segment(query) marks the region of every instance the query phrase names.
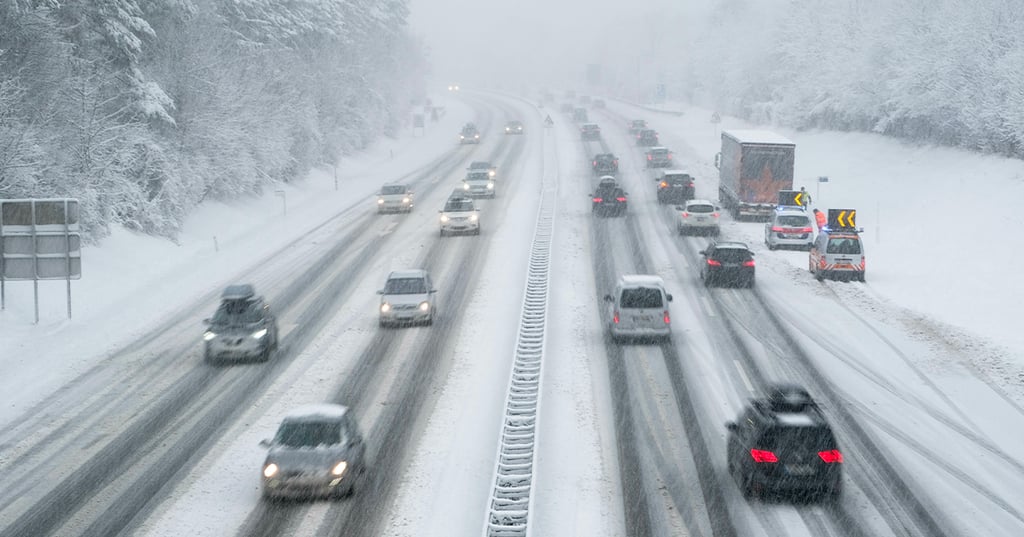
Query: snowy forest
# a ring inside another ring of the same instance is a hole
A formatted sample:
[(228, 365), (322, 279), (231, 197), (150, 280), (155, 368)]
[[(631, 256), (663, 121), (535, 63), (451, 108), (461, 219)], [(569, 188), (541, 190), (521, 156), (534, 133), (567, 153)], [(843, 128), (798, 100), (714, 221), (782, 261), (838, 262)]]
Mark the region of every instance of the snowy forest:
[(257, 192), (273, 182), (297, 179), (313, 166), (333, 163), (340, 155), (362, 148), (379, 136), (393, 134), (401, 127), (410, 102), (421, 94), (426, 67), (421, 48), (407, 30), (408, 0), (0, 0), (0, 198), (38, 197), (75, 197), (81, 201), (83, 231), (92, 242), (104, 237), (113, 224), (173, 239), (192, 208), (206, 199), (226, 199)]
[(790, 1), (725, 0), (716, 4), (710, 25), (705, 26), (694, 46), (700, 52), (690, 57), (687, 91), (694, 100), (758, 122), (783, 124), (791, 127), (871, 131), (915, 140), (928, 141), (1024, 158), (1024, 2), (1013, 0), (805, 0)]

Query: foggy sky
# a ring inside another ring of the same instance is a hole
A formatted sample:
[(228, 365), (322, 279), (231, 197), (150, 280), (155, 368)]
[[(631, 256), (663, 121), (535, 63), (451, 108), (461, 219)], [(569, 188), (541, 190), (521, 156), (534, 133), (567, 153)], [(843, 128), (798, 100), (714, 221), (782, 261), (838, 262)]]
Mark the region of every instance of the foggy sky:
[[(678, 15), (685, 9), (680, 0), (475, 0), (411, 0), (410, 28), (414, 34), (422, 37), (428, 47), (436, 84), (459, 83), (467, 87), (475, 85), (519, 90), (519, 84), (573, 85), (583, 80), (587, 63), (600, 63), (614, 53), (635, 48), (639, 58), (651, 46), (650, 36), (643, 35), (642, 27), (644, 18), (659, 17), (658, 13)], [(707, 0), (686, 3), (689, 7)]]

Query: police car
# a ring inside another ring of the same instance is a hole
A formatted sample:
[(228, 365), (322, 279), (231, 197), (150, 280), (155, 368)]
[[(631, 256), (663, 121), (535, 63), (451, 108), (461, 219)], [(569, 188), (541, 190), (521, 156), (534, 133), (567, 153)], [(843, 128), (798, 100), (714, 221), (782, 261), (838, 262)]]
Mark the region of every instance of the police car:
[(846, 281), (865, 281), (866, 260), (863, 242), (860, 235), (861, 229), (856, 227), (855, 221), (856, 211), (852, 209), (829, 209), (828, 214), (827, 225), (820, 230), (810, 250), (809, 257), (809, 271), (819, 282), (827, 278)]

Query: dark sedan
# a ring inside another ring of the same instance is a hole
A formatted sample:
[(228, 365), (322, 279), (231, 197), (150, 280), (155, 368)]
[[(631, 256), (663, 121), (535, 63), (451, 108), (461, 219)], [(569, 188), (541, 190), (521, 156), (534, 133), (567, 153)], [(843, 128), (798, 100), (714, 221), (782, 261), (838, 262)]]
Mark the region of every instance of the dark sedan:
[(706, 286), (723, 285), (753, 287), (755, 280), (755, 264), (752, 253), (745, 243), (737, 242), (718, 242), (711, 245), (700, 252), (704, 259), (701, 268), (700, 276)]

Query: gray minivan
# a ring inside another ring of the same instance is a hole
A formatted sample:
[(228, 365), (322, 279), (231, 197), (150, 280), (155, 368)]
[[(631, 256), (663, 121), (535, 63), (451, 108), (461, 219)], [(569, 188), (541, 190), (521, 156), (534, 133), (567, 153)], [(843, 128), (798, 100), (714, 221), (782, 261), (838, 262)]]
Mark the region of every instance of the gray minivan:
[(611, 339), (617, 342), (627, 339), (650, 340), (667, 340), (671, 338), (671, 320), (668, 305), (673, 296), (666, 291), (664, 281), (661, 277), (653, 275), (621, 275), (612, 294), (605, 295), (605, 300), (609, 303), (608, 326)]

